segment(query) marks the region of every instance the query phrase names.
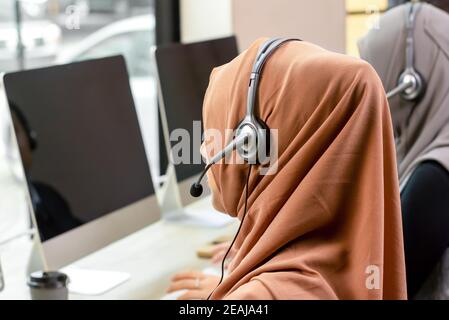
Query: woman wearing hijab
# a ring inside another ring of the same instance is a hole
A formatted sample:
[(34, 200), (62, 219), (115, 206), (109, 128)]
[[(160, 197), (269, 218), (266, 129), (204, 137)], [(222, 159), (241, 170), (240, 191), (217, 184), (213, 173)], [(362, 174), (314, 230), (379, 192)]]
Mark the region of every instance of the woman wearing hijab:
[[(267, 62), (261, 75), (256, 112), (271, 130), (276, 129), (278, 156), (274, 174), (262, 175), (260, 165), (219, 163), (208, 171), (208, 181), (212, 190), (214, 207), (243, 221), (233, 246), (234, 254), (225, 279), (212, 293), (211, 299), (406, 299), (406, 293), (399, 191), (391, 121), (386, 98), (380, 81), (374, 70), (363, 61), (327, 51), (310, 43), (294, 41), (285, 44), (274, 52)], [(224, 135), (227, 129), (235, 129), (245, 115), (248, 83), (255, 57), (264, 40), (259, 40), (233, 61), (213, 71), (205, 97), (203, 110), (204, 128), (206, 132), (210, 129), (218, 130), (223, 134), (222, 146), (229, 142)], [(183, 289), (202, 290), (195, 279), (183, 278)]]
[[(415, 296), (442, 257), (449, 244), (449, 76), (449, 14), (428, 4), (415, 4), (417, 11), (413, 32), (414, 43), (414, 65), (426, 82), (426, 89), (420, 100), (409, 102), (398, 96), (389, 100), (396, 140), (398, 168), (399, 173), (403, 220), (405, 253), (407, 274), (407, 282), (409, 297)], [(405, 53), (408, 16), (411, 8), (408, 4), (390, 10), (381, 18), (379, 30), (371, 30), (365, 38), (360, 41), (359, 45), (361, 56), (373, 65), (380, 77), (387, 92), (397, 86), (397, 81), (405, 66)]]

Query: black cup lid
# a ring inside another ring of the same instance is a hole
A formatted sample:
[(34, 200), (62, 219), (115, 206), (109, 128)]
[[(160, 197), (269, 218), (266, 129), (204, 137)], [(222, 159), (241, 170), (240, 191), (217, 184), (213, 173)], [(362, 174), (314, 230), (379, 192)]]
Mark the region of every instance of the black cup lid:
[(29, 277), (28, 281), (28, 285), (32, 288), (36, 288), (55, 289), (59, 288), (66, 287), (68, 283), (68, 276), (63, 273), (55, 271), (39, 271), (32, 273)]

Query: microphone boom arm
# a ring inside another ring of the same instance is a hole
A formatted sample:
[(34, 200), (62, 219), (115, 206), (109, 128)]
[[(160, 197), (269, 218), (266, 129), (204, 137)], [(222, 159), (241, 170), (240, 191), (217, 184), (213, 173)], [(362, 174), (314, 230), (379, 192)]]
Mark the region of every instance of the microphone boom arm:
[(405, 82), (403, 83), (402, 83), (387, 93), (386, 97), (389, 99), (401, 93), (407, 89), (413, 86), (413, 82)]
[(191, 194), (196, 197), (200, 196), (202, 192), (201, 182), (203, 178), (212, 165), (216, 164), (222, 159), (229, 155), (233, 150), (239, 148), (245, 144), (250, 134), (245, 132), (243, 132), (239, 135), (219, 153), (212, 157), (211, 161), (208, 163), (196, 182), (192, 185), (191, 190)]

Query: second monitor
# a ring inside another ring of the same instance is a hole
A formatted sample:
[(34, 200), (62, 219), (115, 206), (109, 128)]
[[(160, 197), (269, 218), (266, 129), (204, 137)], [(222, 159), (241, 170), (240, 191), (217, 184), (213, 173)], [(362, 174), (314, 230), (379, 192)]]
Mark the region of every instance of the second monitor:
[(173, 44), (157, 47), (155, 54), (159, 80), (162, 121), (166, 127), (164, 131), (165, 141), (170, 153), (178, 141), (169, 138), (171, 134), (180, 129), (188, 131), (190, 139), (189, 161), (174, 164), (174, 170), (179, 188), (181, 199), (183, 206), (196, 200), (191, 198), (189, 190), (192, 183), (204, 168), (204, 164), (201, 160), (200, 150), (200, 143), (193, 143), (198, 141), (198, 135), (202, 135), (202, 109), (204, 96), (208, 86), (211, 72), (214, 68), (229, 62), (238, 55), (237, 39), (233, 36), (225, 38), (187, 44)]

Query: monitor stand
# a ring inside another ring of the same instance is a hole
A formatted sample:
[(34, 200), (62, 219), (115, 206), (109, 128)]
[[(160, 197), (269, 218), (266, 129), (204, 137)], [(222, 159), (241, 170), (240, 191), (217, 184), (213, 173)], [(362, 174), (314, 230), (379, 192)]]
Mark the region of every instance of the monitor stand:
[[(68, 276), (69, 280), (68, 288), (70, 293), (75, 294), (92, 296), (104, 294), (130, 279), (130, 274), (123, 272), (100, 270), (95, 270), (80, 268), (71, 264), (70, 266), (63, 268), (59, 271), (64, 273)], [(31, 250), (27, 268), (27, 276), (36, 271), (45, 270), (50, 271), (46, 265), (43, 250), (37, 235), (35, 236), (33, 242), (32, 250)]]
[(210, 196), (202, 198), (199, 200), (187, 206), (183, 207), (175, 174), (174, 168), (171, 164), (167, 170), (166, 180), (158, 195), (161, 206), (162, 216), (163, 220), (183, 225), (208, 228), (221, 228), (235, 221), (235, 219), (212, 208)]

